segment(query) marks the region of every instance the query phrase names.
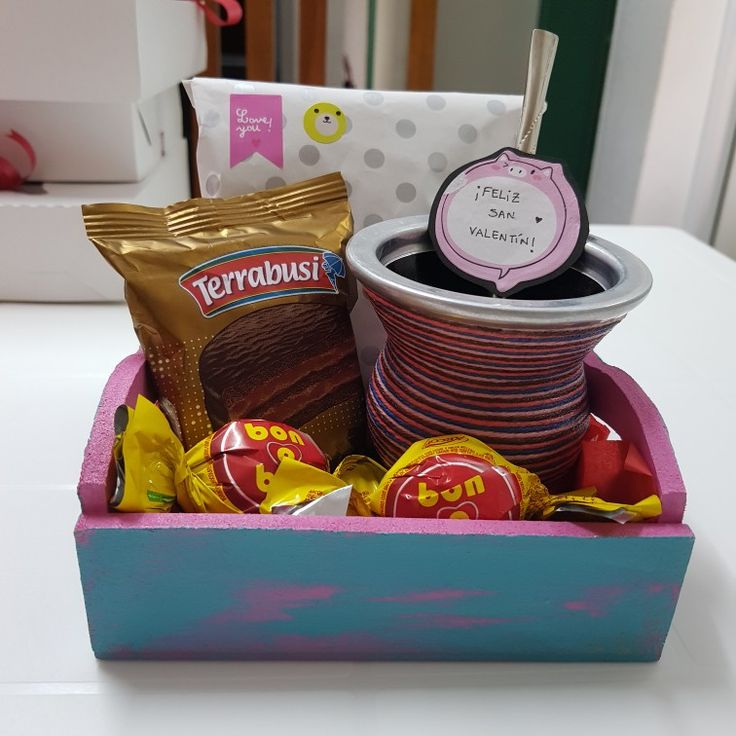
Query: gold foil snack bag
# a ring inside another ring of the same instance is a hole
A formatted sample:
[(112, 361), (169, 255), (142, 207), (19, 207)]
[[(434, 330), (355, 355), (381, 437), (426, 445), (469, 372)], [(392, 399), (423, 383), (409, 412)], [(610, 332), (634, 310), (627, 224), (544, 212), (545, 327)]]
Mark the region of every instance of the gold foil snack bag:
[(159, 209), (125, 204), (97, 204), (82, 207), (89, 239), (125, 280), (126, 298), (138, 336), (160, 396), (174, 404), (186, 449), (230, 420), (251, 416), (285, 423), (306, 430), (332, 459), (362, 448), (364, 426), (363, 391), (348, 310), (351, 287), (343, 258), (345, 244), (352, 231), (352, 220), (343, 179), (337, 172), (294, 185), (229, 199), (194, 199)]

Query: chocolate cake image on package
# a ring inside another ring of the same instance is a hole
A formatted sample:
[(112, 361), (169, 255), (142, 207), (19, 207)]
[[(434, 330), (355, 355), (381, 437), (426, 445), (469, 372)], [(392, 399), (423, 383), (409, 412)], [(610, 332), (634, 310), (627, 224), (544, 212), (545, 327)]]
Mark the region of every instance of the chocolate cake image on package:
[[(219, 426), (235, 419), (246, 417), (263, 418), (300, 427), (309, 426), (309, 433), (321, 447), (332, 446), (332, 457), (337, 449), (329, 427), (337, 422), (345, 427), (357, 426), (362, 417), (363, 389), (349, 317), (344, 307), (315, 303), (293, 303), (271, 306), (241, 317), (224, 329), (208, 343), (200, 356), (199, 370), (207, 411), (214, 425)], [(359, 435), (347, 439), (351, 445), (361, 442)]]
[(308, 432), (333, 462), (364, 449), (364, 395), (349, 317), (349, 306), (354, 290), (344, 260), (344, 247), (353, 230), (344, 180), (336, 173), (284, 187), (228, 199), (194, 199), (159, 209), (125, 204), (86, 205), (82, 208), (88, 237), (126, 281), (126, 300), (159, 397), (174, 409), (186, 450), (231, 420), (254, 419), (283, 422)]

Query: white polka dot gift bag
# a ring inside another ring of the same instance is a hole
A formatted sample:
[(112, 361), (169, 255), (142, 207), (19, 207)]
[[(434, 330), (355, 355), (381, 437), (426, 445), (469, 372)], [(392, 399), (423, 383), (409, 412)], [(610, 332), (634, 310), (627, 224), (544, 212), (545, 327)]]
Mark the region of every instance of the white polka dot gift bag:
[(435, 193), (446, 177), (459, 166), (514, 143), (520, 120), (522, 96), (452, 93), (388, 91), (384, 92), (217, 79), (195, 78), (188, 84), (199, 127), (197, 162), (202, 196), (227, 197), (292, 183), (339, 170), (347, 182), (356, 230), (382, 220), (407, 215), (428, 213)]
[[(203, 197), (227, 197), (281, 186), (339, 170), (347, 183), (355, 230), (391, 218), (428, 213), (436, 192), (449, 174), (462, 165), (515, 143), (521, 115), (522, 96), (484, 94), (358, 90), (204, 78), (195, 78), (186, 85), (198, 119), (197, 169)], [(362, 371), (366, 379), (386, 336), (367, 300), (360, 298), (352, 313)]]

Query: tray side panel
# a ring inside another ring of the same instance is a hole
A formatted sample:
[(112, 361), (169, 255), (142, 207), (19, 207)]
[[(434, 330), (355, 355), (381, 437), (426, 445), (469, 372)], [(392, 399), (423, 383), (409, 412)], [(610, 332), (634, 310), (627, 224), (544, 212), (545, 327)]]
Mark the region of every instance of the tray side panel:
[(688, 528), (672, 524), (671, 536), (610, 538), (356, 533), (263, 529), (84, 529), (76, 537), (92, 643), (96, 656), (108, 659), (257, 659), (643, 661), (658, 660), (667, 634), (693, 543)]
[(686, 502), (686, 490), (665, 423), (655, 405), (639, 385), (626, 372), (604, 362), (592, 353), (586, 359), (586, 379), (588, 383), (591, 411), (608, 423), (624, 438), (633, 443), (645, 459), (655, 478), (662, 503), (663, 512), (656, 523), (682, 523)]
[(83, 513), (91, 515), (108, 513), (107, 499), (115, 481), (115, 470), (112, 460), (112, 450), (114, 438), (113, 419), (117, 407), (124, 403), (133, 404), (139, 394), (150, 395), (150, 388), (145, 366), (145, 358), (141, 351), (128, 356), (117, 365), (106, 384), (99, 402), (86, 447), (77, 491)]

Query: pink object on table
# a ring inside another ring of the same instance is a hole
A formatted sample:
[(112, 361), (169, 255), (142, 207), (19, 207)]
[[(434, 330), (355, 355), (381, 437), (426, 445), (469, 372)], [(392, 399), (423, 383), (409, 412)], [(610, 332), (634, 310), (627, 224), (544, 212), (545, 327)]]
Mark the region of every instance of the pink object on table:
[(36, 157), (34, 149), (28, 140), (16, 131), (12, 130), (0, 136), (0, 191), (17, 189), (23, 182), (29, 178), (36, 165)]
[(235, 25), (239, 23), (243, 16), (243, 10), (240, 4), (237, 0), (211, 0), (214, 4), (222, 8), (225, 12), (225, 16), (223, 19), (217, 11), (205, 0), (193, 0), (200, 8), (204, 12), (205, 16), (210, 23), (218, 27), (225, 27)]

